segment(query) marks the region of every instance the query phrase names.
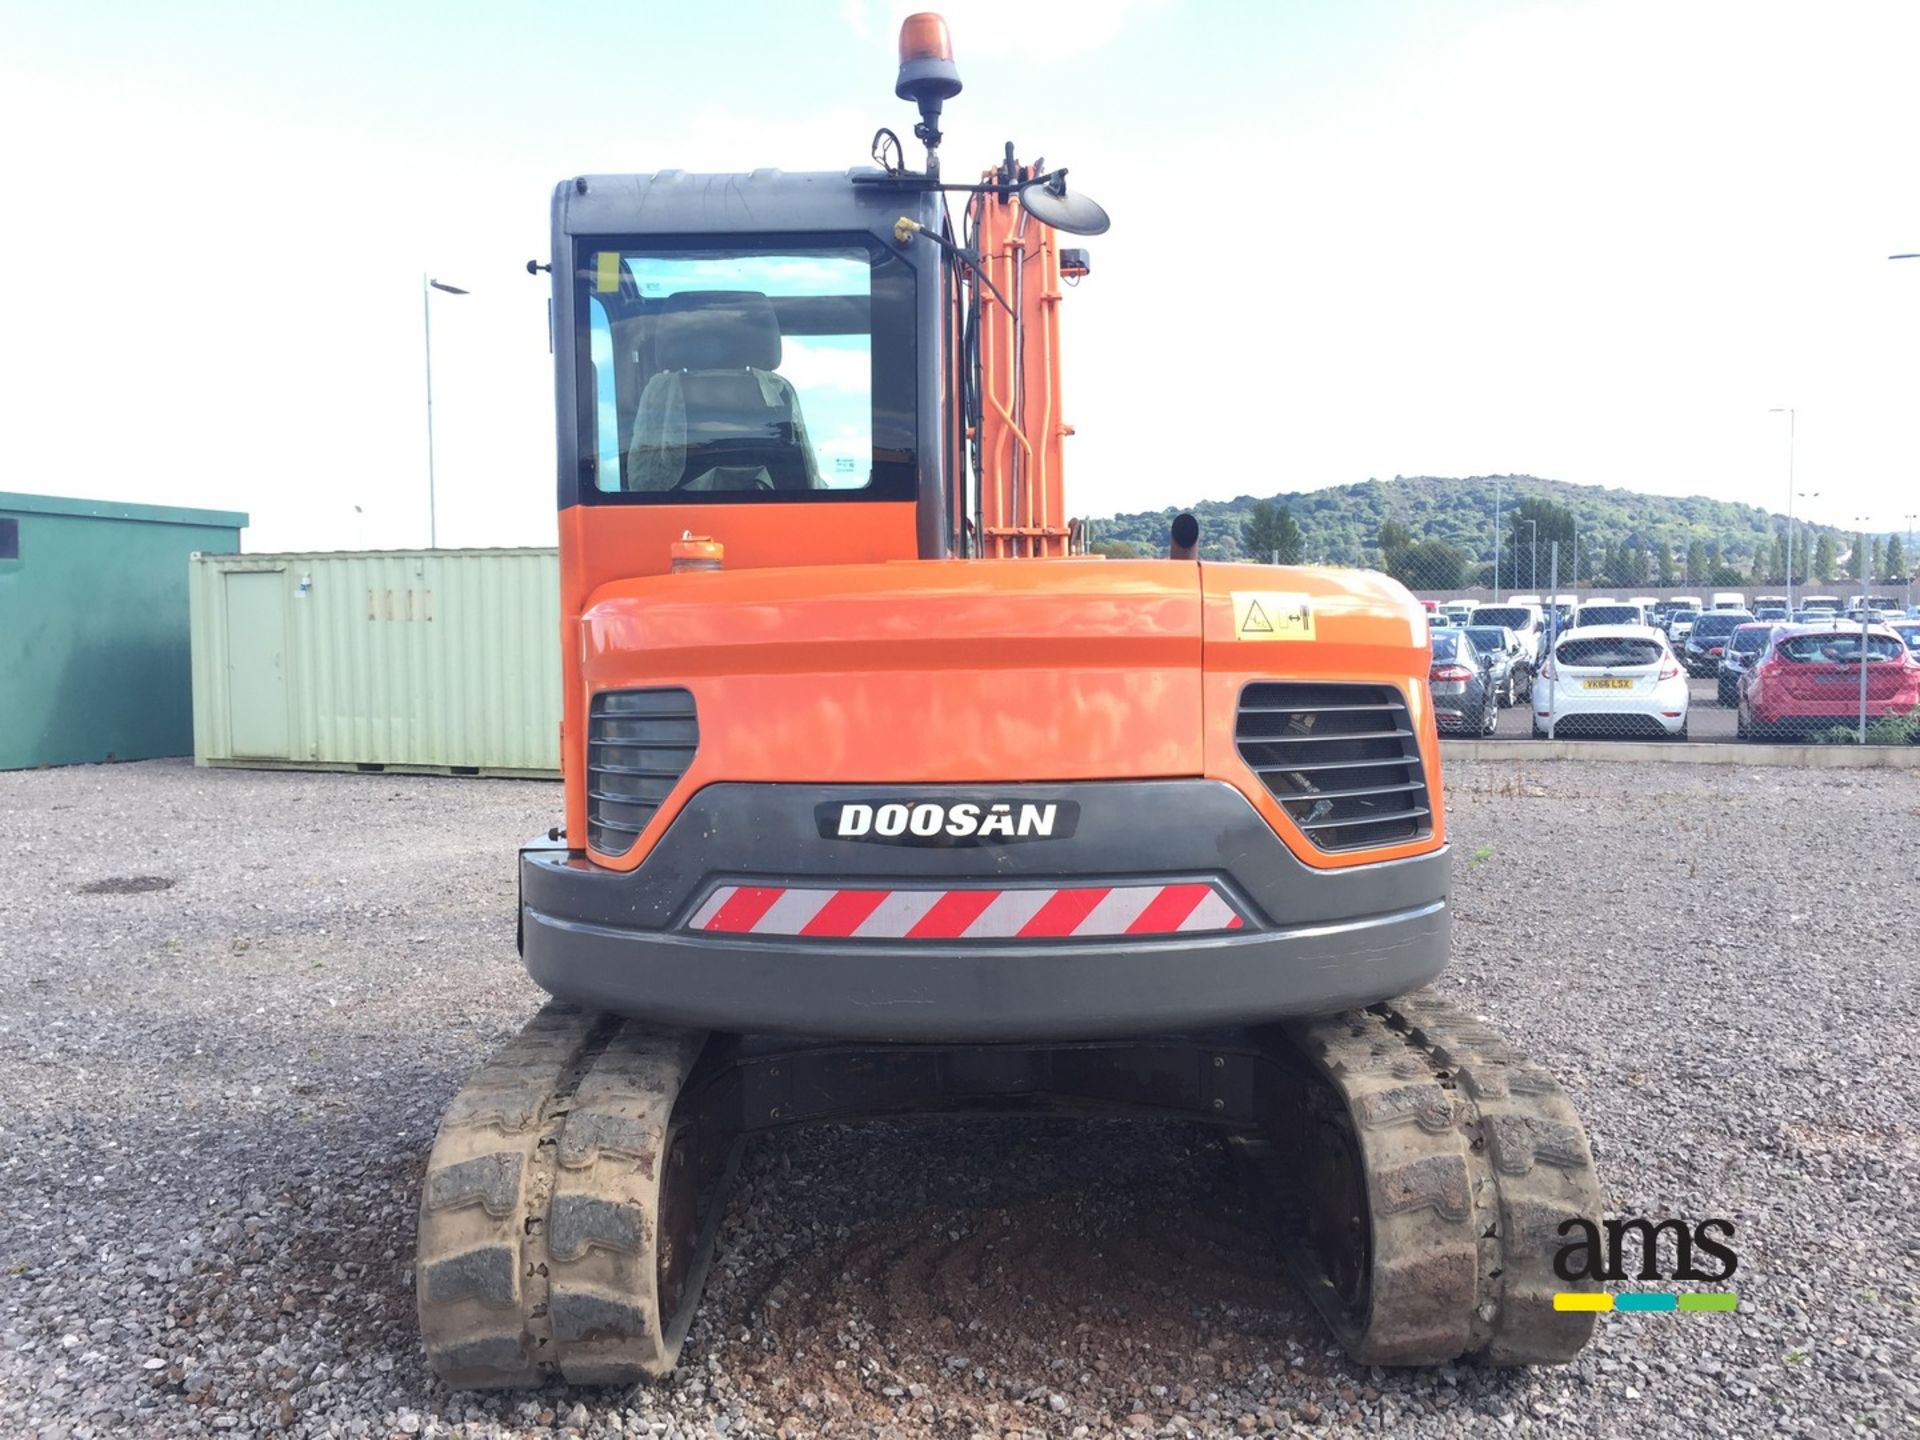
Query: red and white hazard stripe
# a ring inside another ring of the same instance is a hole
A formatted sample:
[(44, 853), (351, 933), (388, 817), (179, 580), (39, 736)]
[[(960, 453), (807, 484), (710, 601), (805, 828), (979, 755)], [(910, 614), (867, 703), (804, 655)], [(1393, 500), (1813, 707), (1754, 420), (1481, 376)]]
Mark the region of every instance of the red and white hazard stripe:
[(1202, 933), (1241, 929), (1244, 919), (1213, 884), (1003, 889), (904, 889), (719, 886), (687, 922), (687, 929), (704, 933), (802, 937), (930, 940), (1039, 938)]

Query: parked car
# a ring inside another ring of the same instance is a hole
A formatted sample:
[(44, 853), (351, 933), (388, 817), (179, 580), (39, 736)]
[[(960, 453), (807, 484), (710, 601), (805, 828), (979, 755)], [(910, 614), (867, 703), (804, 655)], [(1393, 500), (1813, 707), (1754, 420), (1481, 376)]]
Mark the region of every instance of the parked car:
[(1896, 635), (1900, 636), (1907, 647), (1910, 654), (1920, 660), (1920, 618), (1896, 621), (1890, 627)]
[(1428, 680), (1439, 730), (1481, 737), (1493, 734), (1497, 726), (1499, 703), (1495, 692), (1493, 657), (1479, 652), (1467, 631), (1445, 627), (1431, 632), (1432, 655)]
[(1685, 640), (1700, 612), (1693, 608), (1682, 608), (1670, 612), (1666, 627), (1666, 633), (1671, 644), (1677, 648)]
[(1868, 721), (1889, 715), (1908, 715), (1920, 706), (1920, 665), (1902, 637), (1886, 626), (1868, 627), (1823, 625), (1779, 631), (1740, 684), (1737, 732), (1741, 739), (1800, 734), (1858, 722), (1863, 662), (1865, 670)]
[(1469, 620), (1475, 607), (1472, 601), (1449, 601), (1440, 603), (1439, 612), (1447, 625), (1457, 627), (1465, 625)]
[(1744, 624), (1736, 628), (1727, 639), (1717, 674), (1717, 702), (1722, 707), (1737, 708), (1739, 679), (1763, 651), (1778, 625), (1760, 618), (1757, 623)]
[(1711, 598), (1710, 610), (1714, 612), (1737, 611), (1748, 612), (1744, 592), (1714, 592)]
[(1540, 607), (1532, 604), (1518, 604), (1509, 602), (1500, 604), (1483, 604), (1475, 607), (1468, 623), (1469, 627), (1497, 627), (1511, 630), (1520, 635), (1525, 643), (1533, 647), (1536, 667), (1545, 655), (1545, 621)]
[(1568, 733), (1590, 733), (1619, 738), (1638, 736), (1686, 738), (1690, 696), (1685, 675), (1669, 644), (1657, 629), (1643, 625), (1580, 628), (1563, 634), (1536, 683), (1531, 710), (1534, 736), (1552, 738)]
[(1650, 624), (1645, 612), (1637, 603), (1619, 601), (1602, 600), (1589, 602), (1578, 607), (1573, 618), (1571, 629), (1626, 625), (1642, 626)]
[(1752, 623), (1754, 618), (1750, 612), (1714, 610), (1700, 615), (1693, 623), (1679, 654), (1689, 673), (1696, 677), (1714, 676), (1717, 672), (1728, 637), (1742, 624)]
[(1836, 611), (1826, 608), (1814, 607), (1800, 609), (1794, 612), (1791, 623), (1809, 625), (1825, 625), (1838, 619)]
[(1468, 626), (1466, 632), (1478, 651), (1493, 658), (1493, 682), (1500, 707), (1511, 707), (1530, 698), (1536, 666), (1536, 649), (1513, 631), (1500, 627)]
[(1753, 612), (1757, 621), (1772, 621), (1784, 623), (1790, 621), (1790, 612), (1784, 603), (1774, 603), (1760, 602), (1755, 605)]

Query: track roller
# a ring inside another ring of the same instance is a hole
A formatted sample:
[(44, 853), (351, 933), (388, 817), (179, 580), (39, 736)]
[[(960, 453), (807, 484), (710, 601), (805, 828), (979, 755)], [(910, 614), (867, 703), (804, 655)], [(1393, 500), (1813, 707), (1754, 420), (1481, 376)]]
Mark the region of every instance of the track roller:
[(674, 1112), (705, 1042), (703, 1036), (549, 1004), (459, 1092), (446, 1113), (430, 1156), (423, 1192), (416, 1266), (419, 1318), (431, 1366), (454, 1388), (523, 1387), (558, 1378), (577, 1384), (622, 1384), (667, 1374), (672, 1368), (699, 1296), (728, 1172), (738, 1151), (731, 1138)]

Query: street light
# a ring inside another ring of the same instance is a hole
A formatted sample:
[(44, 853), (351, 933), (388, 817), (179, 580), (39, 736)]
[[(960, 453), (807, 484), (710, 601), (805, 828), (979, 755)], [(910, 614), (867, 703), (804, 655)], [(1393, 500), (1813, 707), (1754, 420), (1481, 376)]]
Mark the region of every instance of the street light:
[(1914, 557), (1912, 549), (1913, 541), (1913, 522), (1920, 517), (1920, 513), (1910, 513), (1902, 516), (1906, 528), (1905, 545), (1903, 552), (1903, 578), (1905, 585), (1905, 608), (1911, 613), (1913, 606), (1912, 594), (1913, 588)]
[(1493, 597), (1496, 604), (1500, 602), (1500, 494), (1499, 475), (1494, 475), (1494, 508), (1493, 521), (1494, 543), (1494, 564), (1493, 571), (1494, 593)]
[[(1902, 517), (1907, 523), (1908, 528), (1906, 552), (1904, 558), (1907, 570), (1905, 592), (1906, 609), (1912, 611), (1912, 573), (1913, 569), (1912, 542), (1912, 521), (1920, 516), (1908, 515)], [(1920, 252), (1903, 252), (1888, 256), (1889, 260), (1907, 260), (1920, 259)]]
[(468, 290), (429, 277), (422, 272), (423, 326), (425, 358), (427, 447), (429, 493), (430, 549), (437, 549), (437, 508), (435, 476), (431, 349), (431, 293), (436, 290), (451, 295), (468, 295)]
[[(1806, 499), (1819, 498), (1822, 492), (1814, 491), (1790, 491), (1790, 508), (1793, 498)], [(1812, 573), (1813, 553), (1815, 548), (1810, 538), (1808, 562), (1803, 580), (1811, 580), (1815, 578)], [(1792, 530), (1790, 523), (1788, 563), (1789, 581), (1794, 557), (1794, 548), (1792, 542)], [(1789, 618), (1794, 613), (1791, 598), (1791, 589), (1789, 583)], [(1823, 584), (1826, 577), (1820, 577)]]
[(1868, 603), (1873, 587), (1871, 556), (1871, 516), (1855, 516), (1854, 521), (1861, 551), (1855, 563), (1860, 573), (1860, 592), (1858, 598), (1861, 617), (1860, 672), (1858, 726), (1858, 744), (1866, 745), (1870, 626), (1873, 609)]
[(1786, 413), (1789, 417), (1788, 532), (1787, 560), (1785, 582), (1786, 599), (1789, 617), (1793, 612), (1794, 512), (1794, 462), (1796, 413), (1792, 407), (1771, 407), (1768, 413)]

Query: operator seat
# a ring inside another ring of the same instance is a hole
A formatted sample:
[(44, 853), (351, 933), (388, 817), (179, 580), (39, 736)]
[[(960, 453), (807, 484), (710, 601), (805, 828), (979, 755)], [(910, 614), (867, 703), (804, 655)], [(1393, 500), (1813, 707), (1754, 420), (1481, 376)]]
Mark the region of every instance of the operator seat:
[(763, 293), (747, 291), (680, 292), (667, 297), (654, 321), (653, 350), (658, 369), (641, 392), (628, 454), (627, 485), (633, 490), (738, 491), (788, 491), (821, 488), (818, 470), (792, 383), (776, 372), (782, 357), (781, 331), (772, 304)]

